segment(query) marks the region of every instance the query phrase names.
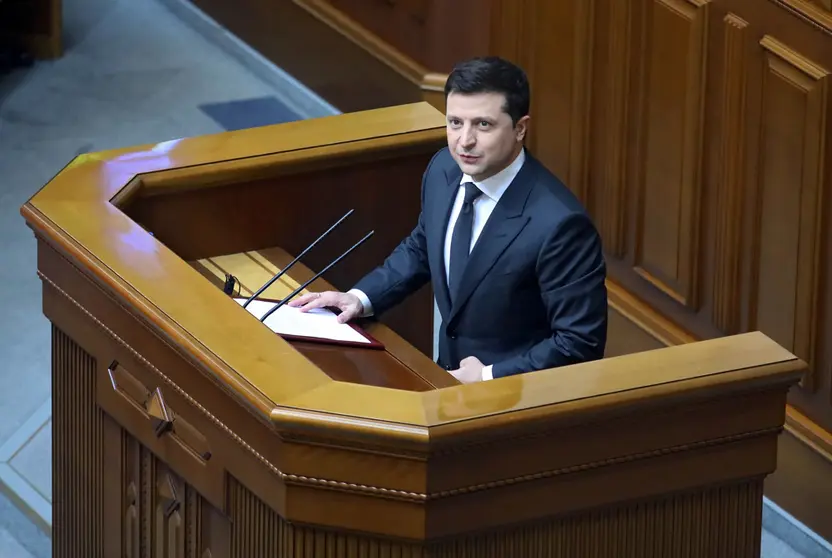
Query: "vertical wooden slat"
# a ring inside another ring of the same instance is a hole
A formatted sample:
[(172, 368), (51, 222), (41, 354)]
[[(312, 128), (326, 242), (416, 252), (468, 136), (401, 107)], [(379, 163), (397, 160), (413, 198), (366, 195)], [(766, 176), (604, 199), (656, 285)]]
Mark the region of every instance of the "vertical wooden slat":
[(102, 423), (103, 415), (95, 402), (95, 386), (96, 360), (63, 332), (54, 325), (52, 329), (53, 441), (53, 516), (57, 519), (53, 525), (53, 554), (56, 558), (103, 557), (102, 516), (103, 502)]
[(762, 479), (690, 493), (669, 496), (661, 500), (639, 503), (562, 518), (555, 518), (509, 529), (470, 534), (424, 545), (405, 541), (386, 540), (354, 533), (333, 532), (288, 523), (247, 488), (232, 478), (230, 482), (230, 518), (232, 526), (232, 558), (323, 558), (334, 556), (341, 558), (383, 557), (420, 558), (503, 558), (507, 556), (521, 556), (525, 558), (618, 558), (622, 557), (655, 558), (675, 557), (744, 558), (758, 557), (762, 509)]

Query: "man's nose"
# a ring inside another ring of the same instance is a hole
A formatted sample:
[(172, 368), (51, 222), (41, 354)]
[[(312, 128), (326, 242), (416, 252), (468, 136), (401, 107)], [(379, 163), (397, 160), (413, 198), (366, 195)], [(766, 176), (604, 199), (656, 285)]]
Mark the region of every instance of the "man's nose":
[(467, 147), (468, 146), (473, 146), (476, 142), (476, 136), (474, 132), (471, 128), (465, 128), (462, 133), (461, 140), (463, 145)]

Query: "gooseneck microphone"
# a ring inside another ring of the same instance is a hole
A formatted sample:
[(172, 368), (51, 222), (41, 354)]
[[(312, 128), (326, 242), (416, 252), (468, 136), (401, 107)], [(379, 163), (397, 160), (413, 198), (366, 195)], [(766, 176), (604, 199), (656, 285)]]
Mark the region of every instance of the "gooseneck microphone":
[(255, 299), (292, 267), (296, 263), (310, 250), (355, 211), (352, 208), (327, 230), (322, 234), (287, 265), (264, 284), (243, 303), (241, 307), (245, 308)]
[(261, 317), (259, 321), (263, 322), (273, 313), (303, 290), (310, 284), (339, 262), (345, 257), (371, 237), (374, 233), (374, 229), (366, 235), (345, 252), (329, 264), (322, 270), (316, 274), (310, 279), (304, 283), (283, 299)]

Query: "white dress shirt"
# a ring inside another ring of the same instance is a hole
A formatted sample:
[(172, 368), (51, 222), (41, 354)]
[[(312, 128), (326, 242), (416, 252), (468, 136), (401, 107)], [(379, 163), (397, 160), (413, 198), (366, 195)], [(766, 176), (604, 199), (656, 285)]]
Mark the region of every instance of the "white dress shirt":
[[(469, 175), (463, 174), (461, 184), (472, 181), (484, 194), (473, 201), (474, 215), (470, 251), (476, 243), (485, 225), (501, 197), (519, 172), (525, 161), (525, 151), (523, 149), (510, 165), (498, 173), (480, 182), (476, 181)], [(447, 282), (449, 277), (451, 246), (454, 226), (461, 211), (464, 200), (465, 188), (459, 187), (453, 204), (447, 228), (444, 245), (444, 259)], [(348, 292), (356, 295), (362, 302), (364, 309), (362, 316), (370, 316), (373, 312), (372, 305), (365, 293), (357, 289), (353, 289)], [(492, 370), (492, 365), (488, 364), (483, 369), (483, 380), (493, 379)]]

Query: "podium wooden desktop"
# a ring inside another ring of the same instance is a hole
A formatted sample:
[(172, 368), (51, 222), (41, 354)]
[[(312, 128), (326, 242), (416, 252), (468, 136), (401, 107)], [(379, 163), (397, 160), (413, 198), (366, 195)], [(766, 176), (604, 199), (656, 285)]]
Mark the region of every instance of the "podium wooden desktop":
[[(414, 225), (419, 209), (421, 172), (444, 138), (444, 116), (422, 103), (78, 156), (21, 209), (36, 235), (45, 314), (53, 324), (53, 548), (56, 557), (444, 557), (759, 556), (763, 478), (775, 468), (776, 441), (783, 424), (786, 390), (799, 379), (804, 363), (758, 332), (461, 387), (429, 358), (432, 302), (425, 290), (381, 322), (367, 322), (366, 330), (385, 345), (384, 351), (287, 341), (272, 332), (220, 290), (227, 272), (239, 278), (243, 295), (254, 289), (351, 207), (356, 214), (268, 291), (278, 299), (373, 228), (377, 235), (326, 276), (340, 290), (376, 265)], [(320, 279), (310, 289), (330, 287)]]

